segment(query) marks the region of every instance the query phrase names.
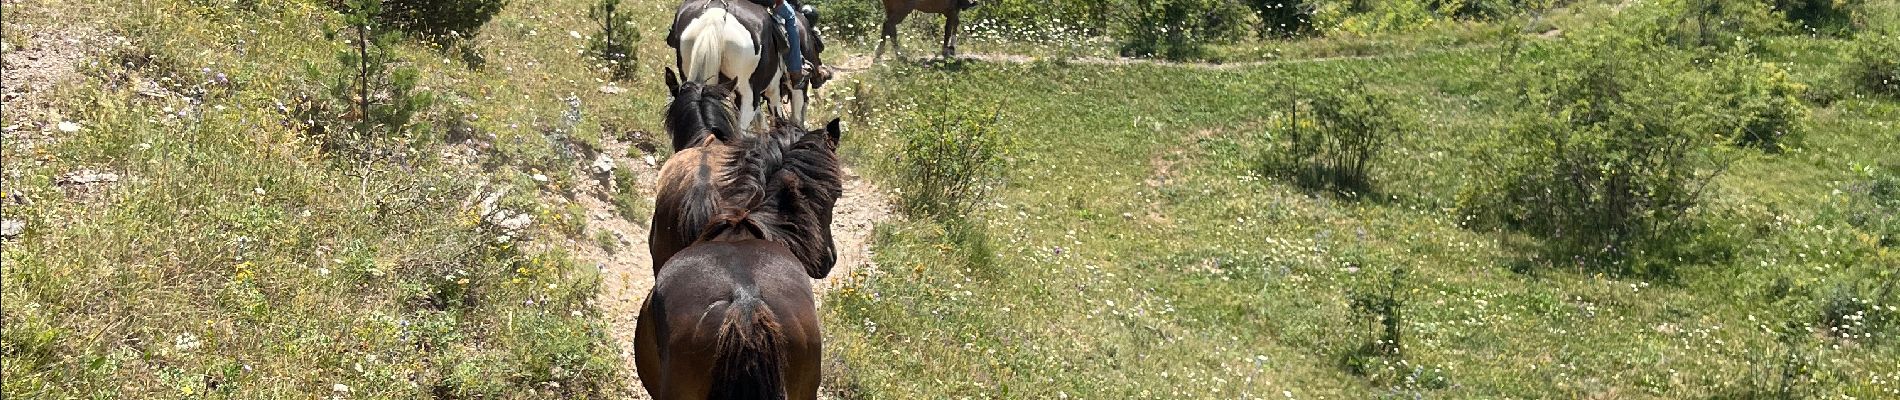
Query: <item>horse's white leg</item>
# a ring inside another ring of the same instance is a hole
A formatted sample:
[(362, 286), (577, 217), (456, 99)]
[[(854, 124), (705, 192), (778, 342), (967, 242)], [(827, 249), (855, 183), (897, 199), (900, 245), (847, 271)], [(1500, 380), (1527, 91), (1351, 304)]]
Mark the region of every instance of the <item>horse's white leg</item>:
[[(765, 91), (766, 101), (768, 106), (767, 111), (773, 116), (783, 116), (781, 81), (785, 75), (783, 70), (775, 71)], [(770, 123), (769, 117), (765, 113), (761, 113), (761, 117), (766, 119), (762, 121), (762, 125), (766, 125)], [(769, 130), (770, 126), (764, 126), (765, 129)]]
[(737, 97), (740, 102), (739, 122), (738, 129), (744, 132), (749, 132), (752, 125), (757, 116), (757, 111), (755, 110), (754, 101), (755, 96), (750, 84), (749, 79), (741, 79), (737, 81), (736, 91), (738, 95)]
[(791, 99), (793, 120), (802, 128), (806, 120), (807, 94), (807, 89), (795, 89), (791, 91)]

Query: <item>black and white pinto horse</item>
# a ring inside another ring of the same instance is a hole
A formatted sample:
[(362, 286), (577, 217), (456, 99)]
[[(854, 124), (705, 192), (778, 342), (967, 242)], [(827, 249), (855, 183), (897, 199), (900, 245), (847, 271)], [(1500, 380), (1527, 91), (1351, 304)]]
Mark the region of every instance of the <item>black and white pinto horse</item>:
[[(721, 76), (738, 81), (735, 89), (739, 113), (739, 130), (751, 130), (756, 124), (763, 129), (766, 109), (776, 113), (781, 109), (786, 68), (803, 68), (782, 65), (782, 51), (788, 51), (788, 46), (766, 7), (747, 0), (686, 0), (678, 9), (667, 42), (676, 52), (677, 66), (686, 81), (715, 84)], [(816, 16), (808, 11), (798, 16), (805, 40), (802, 51), (811, 64), (820, 65), (817, 54), (823, 47), (815, 38), (808, 16)], [(804, 121), (804, 87), (792, 87), (793, 121)], [(760, 108), (762, 99), (766, 108)]]

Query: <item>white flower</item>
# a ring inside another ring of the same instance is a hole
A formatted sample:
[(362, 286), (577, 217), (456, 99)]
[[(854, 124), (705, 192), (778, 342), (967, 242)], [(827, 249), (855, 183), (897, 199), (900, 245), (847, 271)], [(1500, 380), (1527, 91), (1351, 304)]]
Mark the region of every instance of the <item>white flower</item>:
[(352, 389), (348, 385), (337, 383), (338, 384), (333, 384), (332, 389), (333, 391), (341, 393), (348, 392)]
[(201, 341), (193, 334), (189, 332), (185, 332), (180, 334), (174, 338), (174, 348), (181, 352), (188, 352), (196, 349), (202, 345)]
[(571, 30), (568, 32), (571, 37), (575, 39), (582, 39), (582, 35), (576, 31)]
[(70, 133), (79, 131), (82, 127), (79, 123), (68, 121), (62, 121), (57, 124), (57, 129), (62, 132)]

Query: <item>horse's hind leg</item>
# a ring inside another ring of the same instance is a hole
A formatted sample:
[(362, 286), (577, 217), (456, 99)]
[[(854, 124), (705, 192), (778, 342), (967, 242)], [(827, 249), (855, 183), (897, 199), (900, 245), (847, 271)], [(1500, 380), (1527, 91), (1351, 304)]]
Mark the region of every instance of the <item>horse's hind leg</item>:
[[(881, 37), (879, 45), (874, 55), (874, 61), (880, 59), (884, 51), (886, 43), (890, 45), (897, 58), (903, 59), (901, 48), (901, 42), (897, 37), (897, 28), (906, 18), (910, 10), (886, 10), (886, 18), (881, 28)], [(888, 1), (886, 6), (889, 7)]]
[(945, 14), (944, 35), (942, 52), (945, 59), (955, 58), (957, 36), (959, 21), (959, 11), (954, 8)]
[(794, 119), (801, 128), (806, 120), (806, 112), (808, 101), (808, 89), (793, 89), (791, 93), (790, 99), (792, 107), (792, 114)]
[[(766, 89), (764, 94), (767, 105), (766, 111), (772, 116), (783, 118), (782, 100), (781, 95), (784, 93), (781, 88), (781, 83), (784, 78), (784, 73), (782, 70), (773, 73), (773, 77), (767, 84)], [(761, 113), (761, 123), (767, 131), (771, 129), (769, 124), (770, 120), (765, 113)]]
[(737, 98), (740, 104), (738, 129), (744, 132), (749, 132), (753, 122), (758, 119), (757, 117), (759, 113), (756, 103), (756, 96), (749, 79), (739, 79), (736, 86)]

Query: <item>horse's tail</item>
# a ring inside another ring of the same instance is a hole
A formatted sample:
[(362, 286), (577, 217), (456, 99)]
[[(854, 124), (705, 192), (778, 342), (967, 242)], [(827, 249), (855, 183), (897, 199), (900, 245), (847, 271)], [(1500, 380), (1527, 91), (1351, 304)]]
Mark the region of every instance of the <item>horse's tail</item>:
[(717, 334), (713, 375), (714, 383), (707, 398), (711, 400), (738, 399), (753, 400), (758, 399), (781, 400), (786, 398), (783, 375), (785, 361), (782, 355), (786, 340), (772, 311), (756, 296), (742, 295), (729, 305)]
[(692, 34), (695, 38), (693, 48), (687, 50), (689, 57), (686, 67), (689, 71), (684, 71), (687, 80), (710, 83), (719, 75), (723, 60), (724, 37), (722, 37), (727, 21), (732, 18), (726, 9), (718, 7), (706, 8), (690, 27), (696, 28)]

